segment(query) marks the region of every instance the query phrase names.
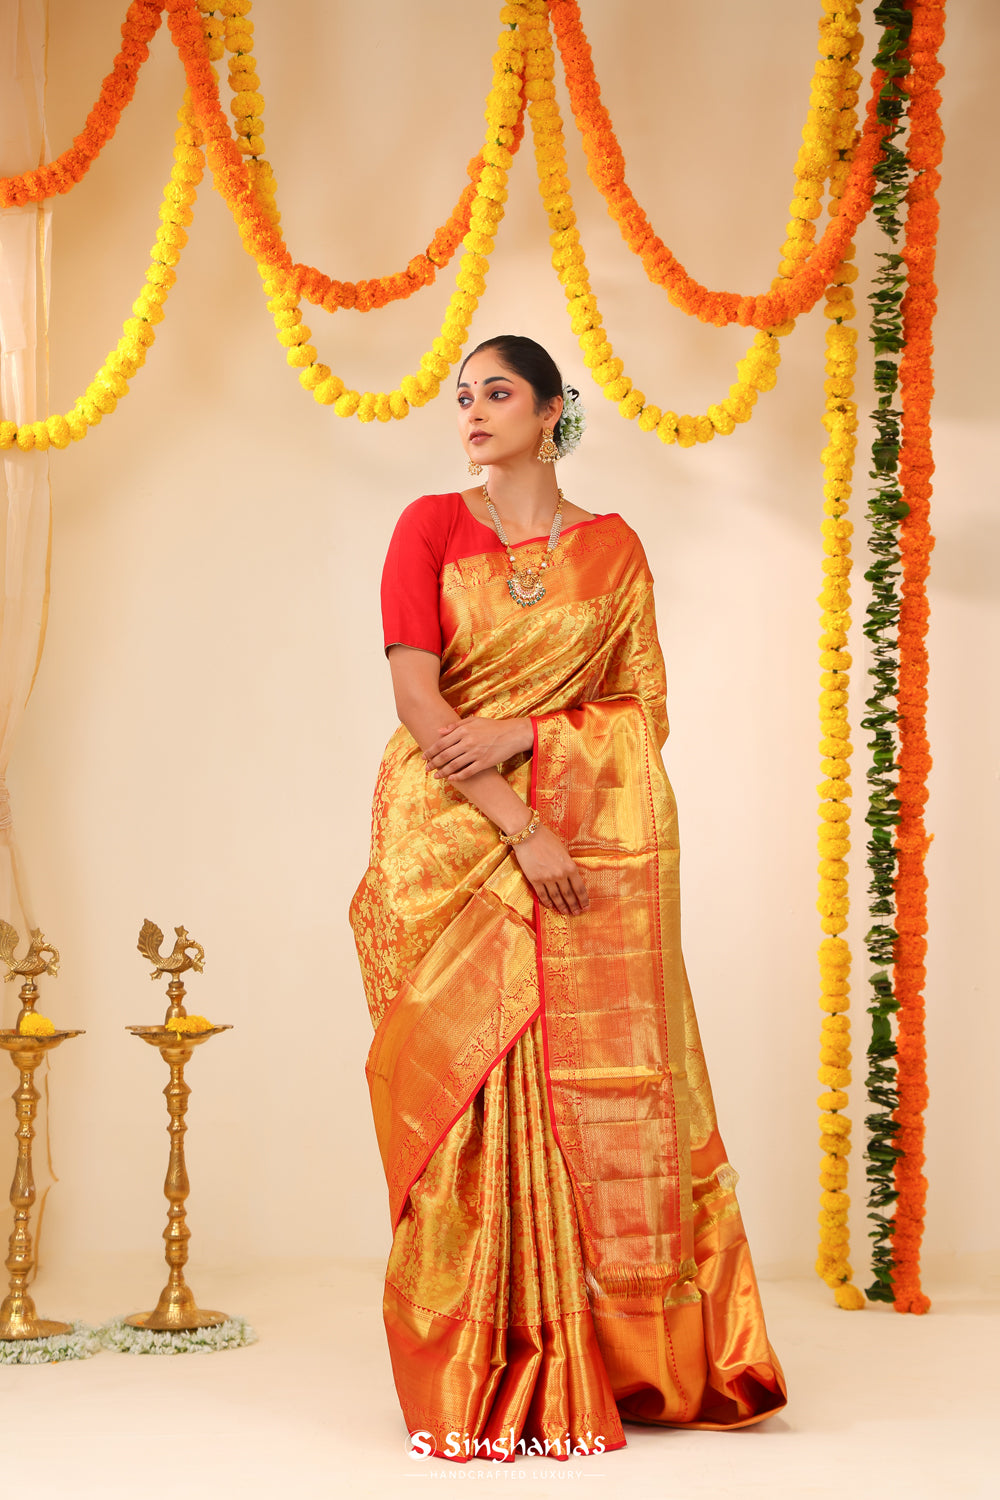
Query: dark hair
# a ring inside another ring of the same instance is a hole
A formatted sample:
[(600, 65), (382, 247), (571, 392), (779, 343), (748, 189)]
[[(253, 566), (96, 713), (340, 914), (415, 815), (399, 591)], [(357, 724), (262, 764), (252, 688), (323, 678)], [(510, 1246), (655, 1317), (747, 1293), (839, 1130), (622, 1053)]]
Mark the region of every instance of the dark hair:
[[(458, 374), (459, 381), (467, 362), (474, 355), (487, 350), (495, 350), (504, 365), (530, 385), (535, 397), (536, 410), (540, 410), (548, 401), (563, 394), (563, 379), (551, 355), (536, 341), (522, 335), (500, 335), (482, 342), (464, 358)], [(560, 435), (560, 423), (556, 423), (553, 436), (558, 445)]]

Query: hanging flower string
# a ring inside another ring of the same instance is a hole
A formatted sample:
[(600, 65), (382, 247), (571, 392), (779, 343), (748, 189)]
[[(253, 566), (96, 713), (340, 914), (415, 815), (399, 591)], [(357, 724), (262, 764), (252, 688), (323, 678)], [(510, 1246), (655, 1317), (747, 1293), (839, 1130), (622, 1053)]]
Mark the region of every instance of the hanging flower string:
[[(0, 207), (18, 206), (70, 191), (82, 178), (114, 133), (122, 112), (133, 97), (139, 69), (150, 53), (147, 45), (160, 26), (164, 6), (156, 0), (133, 0), (121, 29), (123, 44), (83, 130), (69, 149), (44, 167), (0, 179)], [(310, 301), (328, 308), (349, 307), (364, 311), (381, 307), (435, 281), (437, 270), (448, 264), (468, 229), (470, 209), (483, 162), (481, 154), (468, 163), (470, 181), (445, 224), (437, 230), (426, 250), (413, 257), (403, 271), (355, 283), (337, 281), (312, 267), (297, 262), (292, 269), (294, 283)], [(209, 42), (209, 55), (217, 60), (223, 56), (224, 14), (232, 18), (248, 15), (251, 0), (227, 0), (227, 4), (213, 4), (211, 0), (198, 0)], [(237, 46), (230, 80), (235, 93), (252, 94), (260, 81), (234, 76), (252, 71)], [(245, 99), (238, 148), (254, 156), (252, 102)], [(255, 191), (261, 196), (273, 191), (273, 177), (266, 162), (258, 162), (260, 172), (253, 174)]]
[[(759, 392), (774, 388), (780, 356), (779, 337), (792, 329), (792, 324), (757, 333), (749, 350), (737, 367), (737, 379), (727, 397), (696, 418), (663, 411), (635, 389), (608, 340), (590, 284), (569, 188), (562, 125), (554, 90), (554, 58), (546, 20), (528, 56), (528, 93), (540, 189), (552, 232), (553, 263), (566, 294), (573, 331), (578, 335), (585, 362), (607, 398), (617, 401), (622, 416), (637, 420), (641, 431), (656, 431), (662, 441), (685, 447), (733, 432), (737, 423), (749, 420)], [(782, 276), (794, 275), (797, 260), (808, 255), (826, 179), (838, 199), (846, 187), (855, 135), (855, 107), (860, 76), (856, 74), (858, 12), (854, 9), (827, 25), (821, 22), (820, 55), (811, 93), (811, 107), (803, 133), (803, 148), (797, 161), (793, 215), (780, 269)]]
[[(707, 322), (722, 326), (733, 322), (766, 330), (810, 310), (824, 293), (834, 271), (870, 205), (874, 183), (872, 172), (879, 153), (883, 129), (876, 116), (876, 104), (882, 80), (878, 73), (874, 74), (865, 128), (840, 198), (837, 215), (832, 217), (819, 244), (787, 280), (758, 296), (711, 291), (694, 280), (654, 231), (624, 179), (625, 162), (607, 111), (603, 106), (576, 0), (550, 0), (549, 7), (561, 54), (574, 115), (581, 130), (591, 178), (602, 193), (628, 245), (641, 259), (651, 280), (665, 287), (677, 306)], [(842, 0), (821, 0), (833, 26), (850, 15)]]
[(333, 404), (338, 416), (357, 416), (363, 421), (405, 417), (411, 405), (421, 405), (438, 392), (440, 380), (457, 357), (468, 336), (468, 325), (485, 283), (485, 274), (506, 195), (506, 173), (523, 132), (523, 102), (520, 77), (523, 63), (514, 66), (507, 40), (514, 28), (503, 33), (495, 62), (494, 88), (487, 106), (488, 137), (481, 159), (483, 164), (477, 178), (457, 288), (446, 314), (442, 334), (421, 362), (421, 374), (404, 378), (399, 389), (389, 393), (362, 393), (345, 390), (344, 382), (319, 361), (317, 351), (308, 341), (311, 331), (301, 323), (297, 278), (277, 274), (259, 262), (280, 342), (286, 346), (288, 363), (300, 369), (300, 381), (323, 404)]
[[(679, 304), (712, 322), (739, 322), (763, 328), (781, 323), (814, 305), (823, 291), (830, 271), (866, 210), (870, 188), (866, 182), (878, 153), (877, 132), (867, 128), (838, 217), (843, 221), (849, 207), (856, 215), (855, 222), (831, 223), (818, 249), (775, 303), (774, 293), (748, 298), (735, 293), (711, 293), (693, 281), (654, 234), (623, 180), (624, 163), (599, 94), (576, 4), (569, 0), (550, 0), (566, 64), (576, 114), (589, 122), (584, 133), (593, 174), (621, 224), (635, 226), (625, 237), (653, 268), (661, 267), (654, 278), (671, 287)], [(124, 44), (86, 126), (70, 150), (43, 168), (0, 180), (0, 207), (37, 200), (68, 190), (80, 180), (114, 130), (122, 110), (132, 98), (138, 68), (148, 54), (148, 42), (158, 27), (164, 5), (151, 0), (133, 0), (122, 29)], [(423, 256), (415, 257), (404, 272), (357, 285), (362, 289), (359, 301), (351, 302), (351, 283), (339, 283), (313, 268), (297, 263), (293, 269), (307, 299), (324, 305), (374, 307), (414, 289), (433, 277), (434, 267), (444, 264), (462, 236), (454, 232), (465, 217), (472, 195), (468, 188), (447, 225), (440, 230)], [(197, 6), (208, 14), (210, 37), (220, 40), (224, 28), (214, 12), (224, 8), (201, 0), (166, 0), (169, 15), (190, 27)], [(279, 238), (265, 236), (265, 246), (275, 264), (286, 263), (287, 253)], [(604, 157), (611, 176), (594, 171), (594, 162)], [(252, 122), (254, 105), (250, 101), (243, 118)], [(823, 0), (827, 10), (837, 10), (834, 0)], [(231, 184), (238, 199), (241, 185), (237, 178)], [(592, 119), (583, 101), (593, 99)]]
[(0, 449), (18, 448), (25, 451), (67, 447), (70, 441), (83, 439), (129, 390), (129, 383), (143, 363), (155, 339), (155, 325), (163, 319), (163, 305), (176, 278), (175, 268), (187, 239), (185, 228), (192, 222), (192, 207), (204, 168), (201, 131), (192, 113), (190, 97), (187, 92), (178, 116), (179, 125), (175, 135), (174, 164), (159, 213), (161, 221), (144, 285), (133, 305), (133, 316), (126, 320), (121, 337), (71, 411), (22, 425), (0, 420)]
[(939, 118), (940, 94), (937, 87), (944, 70), (937, 57), (944, 37), (944, 0), (914, 0), (909, 52), (911, 62), (909, 155), (911, 171), (903, 258), (909, 275), (903, 306), (904, 351), (899, 369), (902, 403), (901, 485), (906, 511), (900, 530), (901, 581), (899, 697), (899, 756), (896, 901), (895, 985), (899, 1005), (897, 1039), (898, 1146), (902, 1153), (895, 1163), (896, 1200), (893, 1231), (894, 1305), (899, 1312), (925, 1313), (931, 1305), (920, 1284), (920, 1258), (927, 1184), (924, 1175), (924, 1112), (928, 1098), (924, 995), (927, 922), (925, 856), (930, 841), (924, 822), (930, 757), (926, 726), (928, 665), (926, 639), (929, 615), (926, 587), (934, 538), (929, 527), (933, 464), (929, 407), (933, 396), (932, 333), (937, 291), (934, 280), (943, 133)]
[(122, 46), (114, 61), (111, 73), (104, 79), (98, 99), (88, 116), (83, 130), (75, 139), (73, 145), (50, 163), (18, 175), (0, 178), (0, 208), (17, 207), (30, 202), (39, 202), (57, 193), (66, 193), (80, 181), (113, 135), (123, 111), (132, 100), (139, 71), (149, 54), (148, 44), (160, 26), (163, 6), (155, 0), (132, 0), (121, 28)]
[[(147, 278), (120, 340), (69, 413), (19, 425), (0, 420), (0, 449), (64, 448), (112, 413), (155, 338), (154, 325), (159, 321), (191, 219), (190, 205), (205, 162), (200, 147), (205, 136), (194, 110), (212, 127), (217, 186), (223, 191), (237, 181), (243, 190), (241, 199), (228, 198), (249, 248), (264, 243), (291, 264), (266, 204), (254, 192), (243, 160), (221, 111), (215, 77), (208, 54), (225, 37), (225, 24), (201, 17), (192, 0), (172, 0), (171, 25), (189, 76), (201, 91), (196, 107), (194, 86), (185, 97), (173, 170), (160, 212), (162, 222)], [(300, 379), (324, 405), (337, 402), (338, 415), (358, 415), (361, 421), (405, 416), (410, 405), (421, 405), (438, 393), (441, 377), (459, 355), (485, 282), (484, 274), (506, 197), (506, 178), (523, 109), (521, 86), (522, 57), (515, 16), (526, 13), (523, 3), (504, 7), (506, 26), (501, 35), (487, 112), (487, 138), (482, 155), (486, 164), (476, 189), (457, 287), (446, 312), (442, 334), (422, 360), (419, 374), (405, 377), (399, 390), (386, 394), (348, 392), (305, 342), (309, 332), (295, 324), (288, 338), (288, 363), (302, 367)], [(289, 311), (284, 281), (268, 283), (274, 311)]]
[[(892, 977), (895, 940), (895, 831), (899, 805), (896, 795), (899, 592), (899, 524), (905, 509), (899, 487), (898, 357), (903, 347), (902, 301), (906, 278), (901, 256), (892, 249), (877, 253), (878, 268), (873, 279), (871, 337), (875, 355), (874, 376), (877, 404), (872, 416), (876, 434), (872, 448), (872, 474), (877, 484), (868, 504), (871, 596), (863, 629), (871, 644), (873, 684), (861, 726), (869, 731), (868, 806), (869, 925), (866, 941), (871, 971), (871, 1035), (868, 1048), (867, 1180), (873, 1281), (865, 1293), (871, 1301), (893, 1301), (892, 1209), (896, 1198), (894, 1164), (900, 1153), (896, 1141), (896, 1049), (892, 1019), (898, 1008)], [(900, 215), (909, 180), (908, 158), (896, 141), (903, 129), (907, 96), (902, 82), (910, 69), (906, 53), (912, 14), (900, 0), (882, 0), (874, 17), (884, 27), (876, 59), (887, 76), (879, 101), (880, 117), (887, 127), (884, 155), (876, 170), (878, 186), (872, 210), (884, 234), (894, 243), (902, 226)]]
[[(833, 1289), (838, 1306), (855, 1311), (864, 1305), (864, 1296), (851, 1280), (848, 1181), (851, 1123), (846, 1111), (850, 1079), (850, 949), (843, 935), (848, 923), (849, 897), (847, 857), (850, 847), (850, 730), (848, 713), (851, 544), (853, 525), (848, 518), (858, 422), (854, 391), (858, 335), (848, 324), (856, 316), (851, 287), (857, 276), (850, 244), (827, 292), (825, 409), (823, 423), (829, 437), (824, 451), (823, 587), (820, 594), (820, 749), (823, 780), (819, 786), (819, 887), (817, 904), (824, 936), (819, 946), (820, 1004), (822, 1011), (819, 1078), (824, 1090), (818, 1098), (821, 1151), (818, 1274)], [(849, 89), (841, 98), (845, 134), (854, 135), (856, 91)], [(831, 180), (831, 209), (844, 185), (844, 164)], [(851, 56), (856, 58), (860, 40), (854, 26)]]
[[(211, 9), (203, 0), (167, 0), (170, 27), (186, 70), (193, 106), (203, 131), (215, 181), (233, 213), (246, 247), (268, 273), (266, 287), (288, 360), (320, 403), (334, 405), (338, 415), (385, 421), (436, 396), (442, 378), (461, 351), (484, 278), (506, 195), (506, 179), (521, 117), (520, 76), (509, 64), (509, 32), (501, 37), (502, 75), (494, 83), (487, 115), (491, 125), (476, 186), (458, 283), (440, 336), (421, 360), (421, 369), (390, 393), (353, 392), (319, 360), (300, 317), (299, 292), (336, 303), (334, 284), (325, 287), (312, 269), (294, 264), (281, 237), (270, 169), (261, 157), (263, 99), (249, 81), (259, 83), (248, 48), (252, 43), (248, 0), (227, 0)], [(737, 371), (738, 378), (728, 397), (700, 417), (680, 417), (648, 404), (624, 374), (601, 325), (589, 286), (565, 176), (562, 131), (550, 76), (536, 80), (548, 94), (533, 101), (539, 175), (556, 242), (556, 258), (588, 365), (625, 416), (638, 418), (642, 430), (656, 430), (663, 441), (686, 446), (732, 430), (749, 417), (759, 391), (774, 388), (780, 355), (777, 339), (791, 324), (758, 333)], [(842, 168), (848, 152), (819, 127), (798, 162), (793, 218), (781, 270), (786, 282), (798, 278), (803, 249), (812, 243), (815, 217), (833, 149)], [(234, 107), (240, 131), (235, 141), (221, 109), (212, 60), (225, 45), (233, 52)], [(851, 45), (849, 13), (838, 42), (833, 24), (819, 67), (835, 73)], [(0, 441), (45, 445), (38, 423), (20, 429), (0, 428)], [(548, 76), (551, 51), (544, 0), (532, 0)], [(829, 79), (817, 72), (812, 98), (818, 117), (829, 116)], [(345, 303), (354, 294), (355, 305), (376, 305), (382, 295), (363, 282), (345, 292)], [(120, 394), (102, 369), (100, 377), (111, 391), (99, 401), (88, 391), (90, 406), (107, 412)], [(502, 18), (514, 31), (523, 5), (504, 8)], [(852, 167), (846, 173), (841, 202), (854, 180)]]
[[(462, 352), (472, 315), (485, 285), (485, 273), (506, 198), (506, 175), (511, 163), (514, 126), (520, 113), (523, 64), (523, 42), (520, 28), (530, 9), (545, 0), (521, 0), (502, 8), (503, 27), (494, 61), (494, 78), (487, 104), (487, 133), (483, 153), (485, 164), (474, 198), (456, 287), (445, 315), (441, 334), (420, 360), (420, 373), (404, 377), (396, 391), (375, 393), (346, 390), (344, 381), (319, 362), (316, 350), (308, 343), (309, 331), (296, 324), (297, 342), (288, 349), (289, 363), (302, 369), (317, 401), (334, 405), (339, 416), (357, 415), (361, 421), (405, 416), (411, 405), (422, 405), (438, 393), (440, 382)], [(266, 287), (273, 301), (288, 294), (283, 274), (293, 268), (280, 234), (253, 192), (247, 169), (221, 112), (216, 82), (198, 13), (190, 0), (169, 0), (171, 26), (205, 134), (208, 157), (217, 186), (237, 218), (244, 244), (257, 261), (277, 271)]]
[[(82, 131), (71, 148), (41, 168), (0, 179), (0, 208), (18, 206), (69, 191), (81, 180), (114, 133), (121, 114), (133, 97), (139, 69), (150, 53), (148, 45), (161, 23), (164, 6), (159, 0), (132, 0), (121, 29), (123, 44)], [(387, 304), (433, 282), (438, 269), (447, 265), (468, 229), (470, 208), (483, 162), (480, 154), (468, 166), (470, 181), (445, 224), (437, 230), (426, 250), (413, 257), (404, 271), (356, 283), (336, 281), (312, 267), (297, 262), (291, 272), (306, 298), (329, 309), (352, 306), (364, 312)], [(230, 78), (236, 100), (239, 131), (238, 148), (256, 158), (254, 138), (257, 79), (252, 77), (252, 58), (245, 61), (237, 45)], [(227, 22), (221, 18), (237, 19), (250, 13), (250, 0), (196, 0), (204, 19), (210, 57), (221, 59)], [(262, 196), (273, 190), (273, 177), (267, 162), (259, 162), (260, 173), (253, 174), (255, 190)], [(230, 27), (230, 34), (238, 39), (238, 28)]]
[[(237, 142), (247, 161), (258, 203), (276, 229), (280, 226), (274, 174), (263, 156), (263, 98), (259, 91), (259, 79), (253, 54), (253, 27), (249, 18), (250, 0), (224, 0), (223, 5), (210, 7), (206, 0), (198, 0), (206, 15), (205, 30), (209, 56), (214, 61), (226, 50), (233, 54), (228, 78), (233, 92), (231, 107), (237, 123)], [(311, 331), (302, 323), (301, 302), (302, 279), (297, 266), (285, 276), (263, 261), (257, 261), (279, 342), (286, 350), (288, 363), (299, 370), (300, 381), (307, 390), (314, 390), (332, 375), (329, 368), (319, 363), (316, 351), (308, 342)], [(355, 305), (364, 311), (411, 292), (419, 283), (415, 273), (409, 282), (400, 276), (371, 282), (335, 284), (340, 301), (334, 304), (328, 291), (325, 303), (333, 311), (337, 305)], [(513, 155), (523, 135), (523, 103), (521, 99), (510, 151)], [(469, 167), (474, 181), (469, 190), (470, 200), (474, 195), (484, 164), (482, 154)], [(398, 402), (394, 413), (390, 400), (389, 415), (405, 415), (408, 407)], [(455, 247), (452, 241), (442, 246), (442, 265)], [(219, 9), (224, 20), (212, 24), (211, 11)], [(464, 223), (463, 233), (468, 232), (471, 207)], [(221, 38), (214, 30), (222, 25)]]
[[(236, 121), (236, 145), (246, 159), (250, 185), (266, 218), (279, 231), (280, 219), (276, 201), (277, 184), (272, 168), (263, 156), (263, 97), (253, 51), (253, 26), (250, 20), (251, 0), (200, 0), (209, 59), (216, 62), (230, 51), (229, 81), (232, 92), (231, 109)], [(471, 209), (484, 164), (482, 152), (470, 161), (466, 172), (470, 180), (448, 220), (435, 233), (425, 251), (413, 257), (403, 271), (356, 282), (335, 280), (314, 267), (296, 261), (287, 273), (286, 289), (331, 312), (343, 307), (365, 312), (377, 309), (433, 283), (439, 270), (448, 264), (469, 229)], [(510, 152), (515, 154), (523, 134), (523, 117), (519, 115)]]

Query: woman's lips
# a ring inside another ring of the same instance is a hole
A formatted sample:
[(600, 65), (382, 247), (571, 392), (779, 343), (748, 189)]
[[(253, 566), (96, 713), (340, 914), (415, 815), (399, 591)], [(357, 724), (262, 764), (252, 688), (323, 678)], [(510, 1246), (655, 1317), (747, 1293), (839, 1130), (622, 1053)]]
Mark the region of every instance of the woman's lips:
[(472, 434), (471, 433), (469, 441), (475, 444), (490, 438), (491, 434), (483, 432), (476, 432)]

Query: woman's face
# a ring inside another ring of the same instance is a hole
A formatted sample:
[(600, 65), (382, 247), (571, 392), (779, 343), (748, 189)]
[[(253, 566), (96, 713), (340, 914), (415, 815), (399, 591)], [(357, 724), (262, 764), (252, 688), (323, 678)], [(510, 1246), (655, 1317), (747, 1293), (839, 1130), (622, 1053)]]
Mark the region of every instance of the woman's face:
[(483, 466), (537, 453), (543, 429), (553, 427), (561, 411), (562, 397), (555, 398), (537, 412), (535, 393), (530, 384), (505, 366), (495, 350), (485, 350), (470, 357), (462, 371), (456, 394), (459, 433), (467, 455)]

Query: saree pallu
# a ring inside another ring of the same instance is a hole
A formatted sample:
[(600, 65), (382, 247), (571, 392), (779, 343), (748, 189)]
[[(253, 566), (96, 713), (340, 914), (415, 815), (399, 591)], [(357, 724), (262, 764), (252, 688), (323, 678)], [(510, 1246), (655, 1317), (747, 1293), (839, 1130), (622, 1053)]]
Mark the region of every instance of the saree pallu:
[(664, 669), (656, 634), (651, 579), (639, 540), (621, 518), (612, 515), (574, 527), (552, 557), (543, 601), (525, 611), (511, 602), (502, 550), (446, 563), (441, 577), (442, 695), (461, 716), (532, 717), (534, 751), (508, 764), (507, 779), (565, 843), (587, 879), (590, 909), (569, 919), (542, 907), (492, 824), (447, 783), (432, 777), (411, 734), (401, 727), (387, 746), (375, 791), (370, 865), (352, 901), (351, 917), (375, 1033), (366, 1068), (394, 1231), (382, 1304), (395, 1382), (408, 1428), (439, 1456), (509, 1458), (522, 1452), (567, 1457), (622, 1446), (622, 1420), (711, 1428), (740, 1427), (785, 1405), (784, 1373), (766, 1335), (758, 1289), (715, 1111), (680, 946), (676, 807), (659, 752), (667, 733)]

